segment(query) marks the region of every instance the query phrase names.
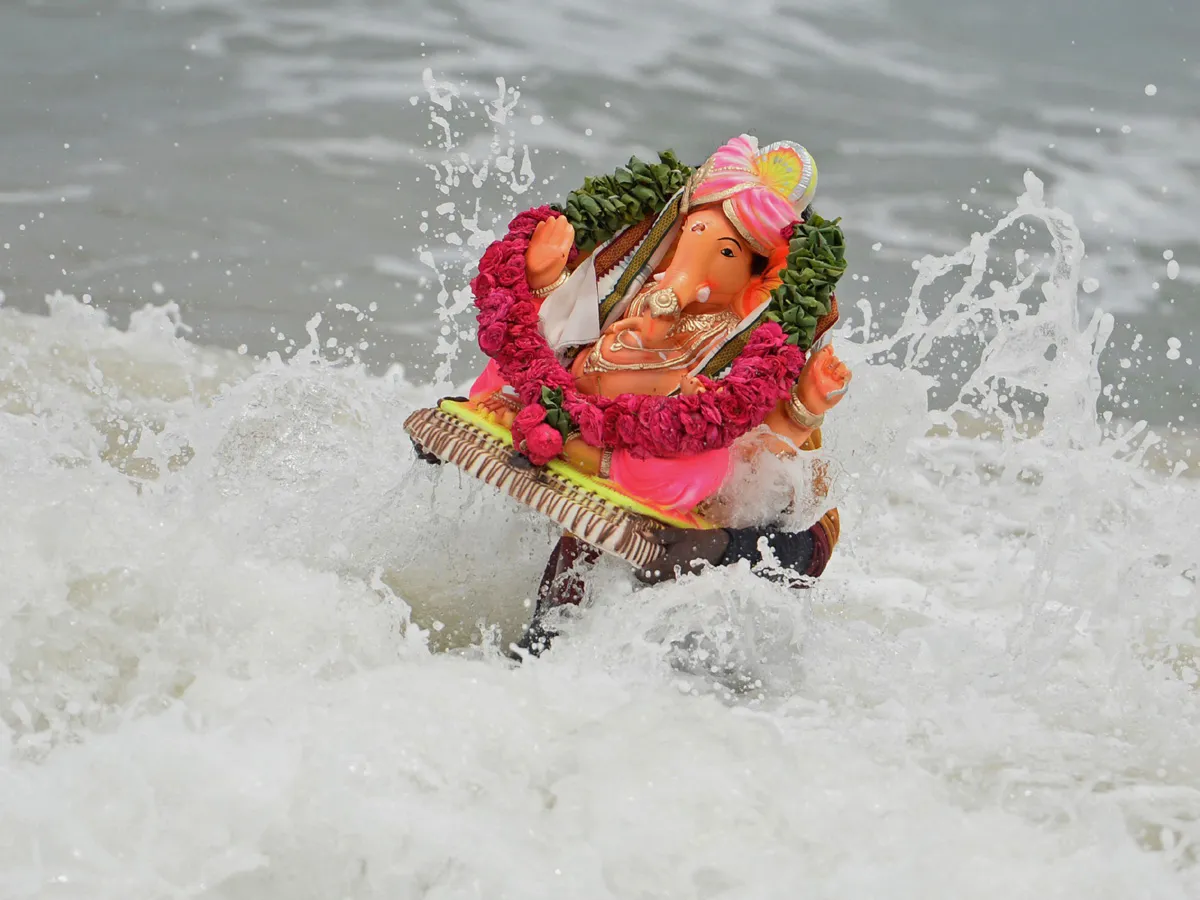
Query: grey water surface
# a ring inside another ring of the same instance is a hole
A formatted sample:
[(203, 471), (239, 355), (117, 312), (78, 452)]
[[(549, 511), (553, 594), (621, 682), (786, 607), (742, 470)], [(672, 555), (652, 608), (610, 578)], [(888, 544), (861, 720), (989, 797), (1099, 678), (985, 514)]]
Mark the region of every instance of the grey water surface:
[[(510, 122), (516, 142), (531, 147), (537, 184), (517, 198), (487, 185), (477, 195), (493, 225), (518, 208), (559, 198), (588, 175), (669, 146), (693, 163), (739, 131), (805, 143), (820, 163), (819, 209), (845, 218), (852, 270), (841, 292), (844, 309), (865, 297), (883, 319), (907, 299), (916, 258), (955, 251), (1010, 208), (1028, 168), (1045, 182), (1049, 199), (1076, 218), (1087, 242), (1085, 312), (1098, 305), (1119, 317), (1106, 370), (1136, 355), (1123, 397), (1152, 422), (1197, 421), (1200, 290), (1200, 6), (1185, 2), (922, 0), (706, 0), (506, 2), (335, 0), (5, 0), (0, 6), (0, 285), (7, 305), (37, 312), (54, 290), (85, 295), (120, 321), (147, 302), (178, 301), (193, 339), (259, 354), (305, 339), (305, 322), (320, 311), (325, 332), (364, 345), (361, 356), (376, 369), (398, 361), (417, 380), (434, 374), (441, 321), (419, 249), (430, 249), (461, 289), (476, 251), (439, 244), (416, 227), (441, 200), (429, 172), (440, 152), (424, 75), (485, 99), (497, 95), (497, 78), (521, 92)], [(478, 353), (462, 353), (453, 365), (458, 378), (478, 367)], [(339, 303), (373, 310), (365, 323)], [(1171, 337), (1180, 341), (1179, 359), (1166, 358)]]

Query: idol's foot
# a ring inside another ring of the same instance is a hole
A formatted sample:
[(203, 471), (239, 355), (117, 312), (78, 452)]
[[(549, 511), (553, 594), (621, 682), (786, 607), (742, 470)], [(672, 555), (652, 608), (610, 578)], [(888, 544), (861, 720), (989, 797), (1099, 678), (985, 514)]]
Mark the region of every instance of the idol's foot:
[(486, 417), (505, 428), (510, 429), (520, 407), (515, 398), (509, 398), (498, 390), (474, 401), (475, 408)]

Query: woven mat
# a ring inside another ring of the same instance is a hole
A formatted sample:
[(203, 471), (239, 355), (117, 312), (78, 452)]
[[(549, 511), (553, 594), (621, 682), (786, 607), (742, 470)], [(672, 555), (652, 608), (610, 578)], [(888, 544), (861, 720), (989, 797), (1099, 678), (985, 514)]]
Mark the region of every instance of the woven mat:
[(622, 508), (548, 468), (528, 468), (513, 463), (514, 451), (503, 440), (441, 409), (428, 408), (415, 411), (404, 423), (405, 430), (423, 449), (546, 516), (577, 537), (638, 567), (646, 567), (664, 552), (648, 535), (664, 527), (664, 523)]

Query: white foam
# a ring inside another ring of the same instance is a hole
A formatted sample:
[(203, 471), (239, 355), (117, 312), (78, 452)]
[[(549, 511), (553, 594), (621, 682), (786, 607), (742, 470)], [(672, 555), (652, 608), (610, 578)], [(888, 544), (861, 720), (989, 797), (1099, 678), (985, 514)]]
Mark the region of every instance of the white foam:
[[(1181, 897), (1200, 891), (1196, 748), (1199, 744), (1196, 484), (1148, 469), (1164, 442), (1143, 426), (1099, 423), (1097, 359), (1112, 321), (1100, 314), (1081, 323), (1076, 303), (1083, 247), (1071, 218), (1046, 206), (1032, 177), (1012, 216), (948, 259), (923, 259), (901, 331), (870, 341), (844, 332), (835, 342), (857, 377), (827, 430), (844, 538), (818, 590), (792, 594), (737, 567), (641, 591), (617, 563), (600, 566), (585, 615), (568, 617), (552, 654), (514, 670), (498, 658), (489, 625), (515, 634), (554, 536), (548, 526), (469, 480), (416, 462), (400, 425), (409, 409), (434, 397), (395, 370), (380, 378), (322, 359), (319, 322), (290, 361), (250, 359), (189, 344), (174, 307), (143, 310), (127, 333), (114, 330), (100, 311), (59, 295), (41, 319), (0, 308), (0, 731), (0, 896), (117, 897), (188, 894), (235, 898), (315, 896), (646, 896)], [(944, 338), (963, 331), (976, 337), (962, 374), (936, 363)], [(1025, 223), (1023, 263), (1006, 274), (994, 247)], [(931, 414), (926, 392), (939, 385), (953, 400)], [(1056, 255), (1033, 271), (1048, 238)]]

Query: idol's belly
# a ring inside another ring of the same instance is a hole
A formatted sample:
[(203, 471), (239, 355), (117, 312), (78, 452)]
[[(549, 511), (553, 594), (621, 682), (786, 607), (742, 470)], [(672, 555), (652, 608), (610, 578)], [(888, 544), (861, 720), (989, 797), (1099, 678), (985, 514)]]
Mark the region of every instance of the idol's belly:
[(687, 371), (686, 362), (682, 360), (676, 365), (670, 365), (670, 351), (664, 351), (665, 359), (658, 352), (632, 351), (607, 347), (602, 344), (579, 353), (571, 366), (577, 390), (585, 394), (615, 397), (624, 394), (669, 395), (678, 388)]

